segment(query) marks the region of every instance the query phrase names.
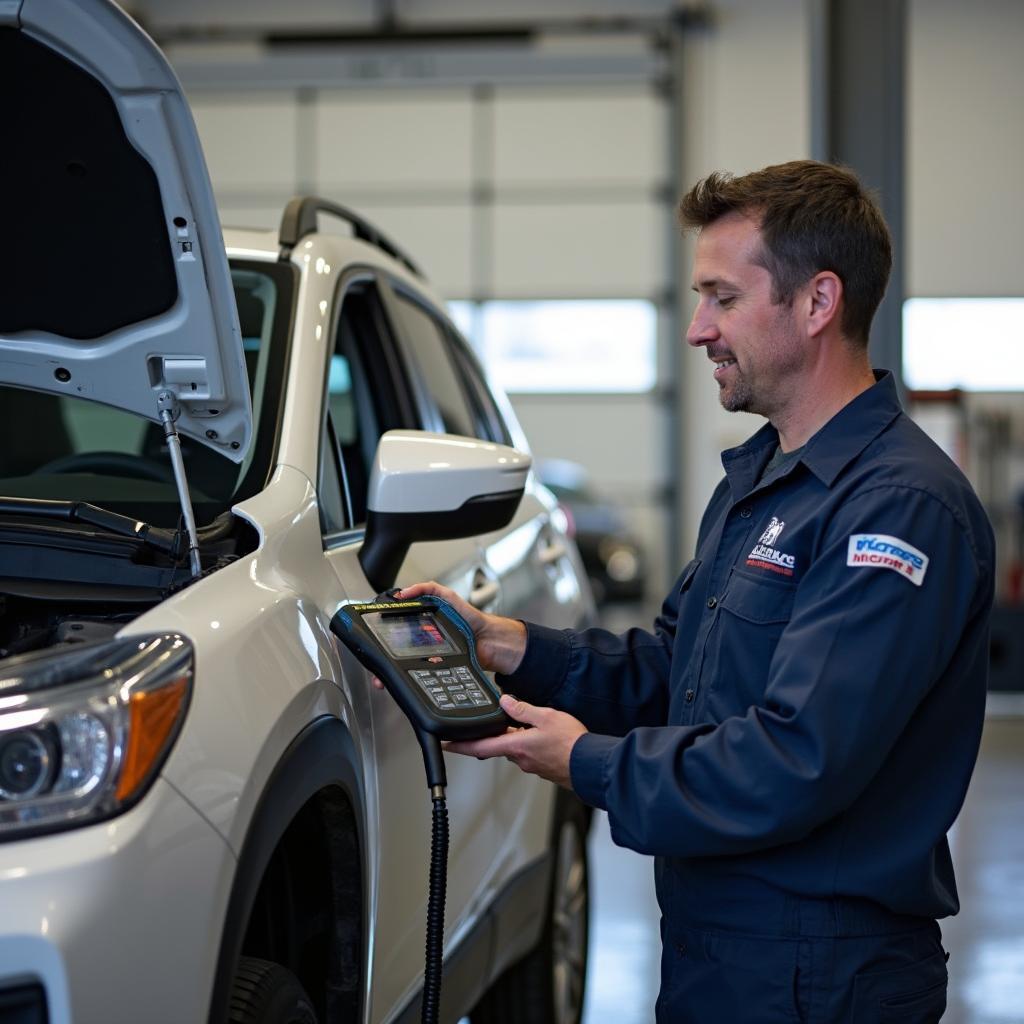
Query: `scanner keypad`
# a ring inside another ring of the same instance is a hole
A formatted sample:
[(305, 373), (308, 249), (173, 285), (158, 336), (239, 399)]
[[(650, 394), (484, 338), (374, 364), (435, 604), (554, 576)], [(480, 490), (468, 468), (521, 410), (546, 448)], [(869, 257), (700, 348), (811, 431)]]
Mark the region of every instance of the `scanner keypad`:
[(410, 674), (416, 683), (439, 710), (464, 710), (495, 705), (493, 699), (485, 692), (472, 671), (468, 666), (455, 666), (443, 668), (410, 670)]

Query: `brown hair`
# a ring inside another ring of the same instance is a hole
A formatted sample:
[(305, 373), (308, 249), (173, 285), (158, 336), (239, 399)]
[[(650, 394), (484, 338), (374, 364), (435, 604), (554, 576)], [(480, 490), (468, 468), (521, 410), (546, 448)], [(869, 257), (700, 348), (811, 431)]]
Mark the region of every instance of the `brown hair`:
[(772, 166), (738, 177), (718, 171), (698, 182), (679, 203), (679, 220), (684, 229), (702, 229), (732, 211), (757, 217), (764, 246), (759, 263), (770, 272), (773, 283), (772, 302), (790, 304), (798, 288), (823, 269), (834, 272), (843, 283), (844, 299), (841, 328), (845, 336), (866, 345), (873, 317), (884, 294), (893, 262), (891, 235), (876, 201), (848, 168), (807, 160), (800, 160)]

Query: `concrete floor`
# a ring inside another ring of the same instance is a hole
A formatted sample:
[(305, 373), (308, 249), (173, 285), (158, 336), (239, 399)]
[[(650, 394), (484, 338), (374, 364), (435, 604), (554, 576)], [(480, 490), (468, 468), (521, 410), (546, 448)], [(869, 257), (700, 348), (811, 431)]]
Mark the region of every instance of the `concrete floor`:
[(951, 954), (948, 1010), (943, 1020), (949, 1024), (1024, 1024), (1024, 695), (994, 694), (990, 697), (981, 753), (963, 811), (949, 834), (961, 903), (961, 914), (942, 923), (945, 945)]
[[(951, 953), (949, 1000), (943, 1024), (1024, 1024), (1024, 694), (991, 695), (981, 753), (963, 811), (950, 834), (962, 909), (959, 915), (942, 923), (945, 947)], [(591, 940), (584, 1024), (651, 1024), (658, 987), (660, 945), (650, 859), (612, 845), (605, 814), (596, 815), (591, 837), (592, 903)]]

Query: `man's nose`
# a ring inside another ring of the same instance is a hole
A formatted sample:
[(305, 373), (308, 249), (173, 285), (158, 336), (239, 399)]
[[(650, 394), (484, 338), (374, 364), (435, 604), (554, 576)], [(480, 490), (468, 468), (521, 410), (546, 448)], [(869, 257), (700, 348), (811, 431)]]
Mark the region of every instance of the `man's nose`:
[(703, 308), (703, 304), (698, 304), (685, 335), (686, 342), (693, 347), (698, 347), (717, 340), (718, 336), (718, 330), (713, 320)]

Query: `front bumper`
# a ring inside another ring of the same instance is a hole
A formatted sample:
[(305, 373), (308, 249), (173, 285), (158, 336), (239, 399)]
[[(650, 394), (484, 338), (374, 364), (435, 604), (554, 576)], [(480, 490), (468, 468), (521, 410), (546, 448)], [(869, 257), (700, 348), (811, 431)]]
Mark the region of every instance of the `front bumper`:
[(0, 844), (0, 995), (40, 984), (45, 992), (49, 1024), (189, 1024), (206, 1020), (224, 913), (235, 865), (234, 857), (224, 840), (169, 784), (158, 778), (148, 794), (132, 811), (104, 823), (40, 837)]

